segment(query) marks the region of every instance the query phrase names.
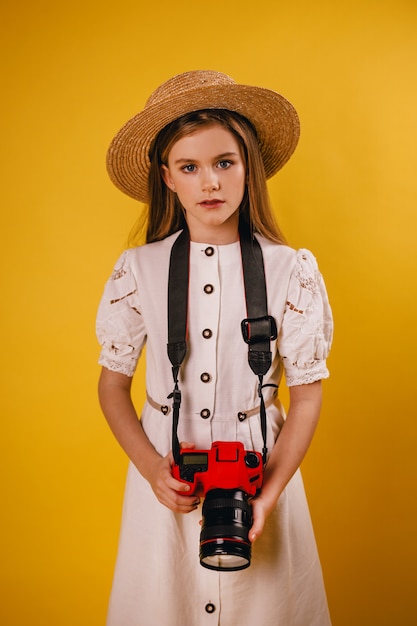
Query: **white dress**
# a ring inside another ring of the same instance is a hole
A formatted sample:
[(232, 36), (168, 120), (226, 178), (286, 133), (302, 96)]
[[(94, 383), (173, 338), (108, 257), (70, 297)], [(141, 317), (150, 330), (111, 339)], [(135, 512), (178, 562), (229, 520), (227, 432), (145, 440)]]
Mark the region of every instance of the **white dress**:
[[(107, 621), (108, 626), (291, 626), (328, 626), (330, 622), (320, 564), (300, 472), (292, 478), (267, 521), (264, 531), (253, 547), (251, 567), (237, 572), (218, 572), (203, 568), (199, 562), (200, 509), (186, 515), (175, 514), (159, 503), (149, 485), (131, 463), (128, 472), (118, 555)], [(263, 448), (258, 412), (239, 422), (236, 414), (258, 407), (257, 378), (249, 368), (246, 345), (241, 336), (240, 323), (246, 316), (239, 242), (222, 246), (206, 245), (192, 242), (190, 253), (189, 314), (189, 349), (181, 374), (182, 403), (179, 425), (179, 441), (194, 441), (198, 449), (209, 449), (213, 440), (241, 441), (247, 450)], [(159, 407), (170, 403), (167, 397), (173, 389), (171, 366), (167, 354), (167, 288), (170, 251), (177, 233), (164, 240), (125, 251), (119, 260), (106, 286), (97, 317), (97, 332), (102, 348), (100, 363), (106, 368), (132, 376), (145, 342), (147, 363), (146, 386), (148, 397), (141, 414), (143, 429), (158, 452), (165, 456), (171, 448), (171, 410), (166, 414)], [(328, 376), (325, 360), (331, 343), (332, 317), (323, 281), (314, 258), (308, 250), (296, 250), (258, 238), (263, 250), (267, 287), (269, 312), (276, 320), (279, 329), (278, 340), (272, 344), (273, 363), (263, 383), (278, 383), (284, 368), (288, 386), (310, 383)], [(282, 410), (276, 402), (268, 407), (268, 450), (272, 448), (283, 421)], [(273, 389), (266, 388), (266, 402)]]

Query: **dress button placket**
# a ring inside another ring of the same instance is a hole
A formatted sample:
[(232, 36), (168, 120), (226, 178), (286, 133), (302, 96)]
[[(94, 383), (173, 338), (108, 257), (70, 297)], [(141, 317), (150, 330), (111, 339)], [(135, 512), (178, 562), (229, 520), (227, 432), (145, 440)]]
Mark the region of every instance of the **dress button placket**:
[(213, 413), (215, 385), (216, 361), (216, 342), (215, 338), (218, 326), (220, 299), (220, 284), (219, 279), (218, 256), (216, 248), (208, 245), (202, 252), (200, 277), (202, 293), (200, 297), (202, 302), (199, 321), (201, 342), (199, 346), (200, 353), (199, 360), (201, 367), (199, 376), (200, 382), (198, 389), (198, 402), (200, 406), (200, 417), (208, 422)]
[[(190, 317), (190, 330), (195, 338), (195, 348), (193, 355), (192, 387), (195, 392), (193, 396), (193, 411), (198, 421), (196, 426), (200, 439), (207, 448), (212, 444), (212, 421), (214, 414), (217, 368), (216, 357), (220, 307), (220, 273), (218, 248), (214, 246), (198, 247), (194, 244), (192, 250), (194, 264), (192, 268), (190, 311), (192, 307), (196, 315)], [(200, 566), (201, 590), (198, 598), (199, 608), (198, 626), (217, 626), (220, 618), (220, 573), (208, 570)], [(200, 378), (203, 374), (207, 374), (211, 377), (209, 382), (205, 382)], [(204, 290), (205, 285), (211, 285), (212, 289)]]

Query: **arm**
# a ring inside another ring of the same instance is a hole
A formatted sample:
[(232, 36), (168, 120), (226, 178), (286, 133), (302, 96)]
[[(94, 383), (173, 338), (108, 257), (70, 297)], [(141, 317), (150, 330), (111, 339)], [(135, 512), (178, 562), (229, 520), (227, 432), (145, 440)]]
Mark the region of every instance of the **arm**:
[[(99, 382), (99, 398), (102, 410), (114, 435), (121, 446), (138, 470), (150, 484), (156, 496), (160, 502), (172, 510), (179, 513), (187, 513), (196, 508), (197, 497), (184, 495), (190, 490), (189, 486), (173, 478), (171, 473), (172, 453), (163, 458), (154, 448), (145, 433), (135, 410), (131, 397), (131, 389), (132, 377), (103, 368), (101, 374)], [(176, 491), (181, 491), (185, 494), (180, 496)]]
[(263, 486), (260, 495), (252, 501), (254, 521), (249, 535), (252, 542), (262, 533), (266, 518), (272, 510), (285, 487), (301, 463), (308, 449), (314, 434), (318, 421), (320, 412), (322, 392), (320, 380), (311, 384), (290, 387), (290, 405), (287, 418), (273, 449), (265, 469)]

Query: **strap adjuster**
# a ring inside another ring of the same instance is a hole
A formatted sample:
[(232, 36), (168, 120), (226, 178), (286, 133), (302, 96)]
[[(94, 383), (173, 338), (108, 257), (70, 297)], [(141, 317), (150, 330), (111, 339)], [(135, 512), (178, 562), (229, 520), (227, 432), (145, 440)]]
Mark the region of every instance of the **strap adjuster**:
[(277, 339), (277, 327), (275, 319), (271, 316), (266, 316), (258, 318), (247, 318), (242, 321), (241, 324), (242, 335), (244, 340), (249, 346), (257, 343), (268, 342)]
[(181, 392), (178, 388), (177, 385), (172, 392), (168, 395), (167, 399), (172, 399), (173, 401), (173, 408), (179, 408), (181, 404)]

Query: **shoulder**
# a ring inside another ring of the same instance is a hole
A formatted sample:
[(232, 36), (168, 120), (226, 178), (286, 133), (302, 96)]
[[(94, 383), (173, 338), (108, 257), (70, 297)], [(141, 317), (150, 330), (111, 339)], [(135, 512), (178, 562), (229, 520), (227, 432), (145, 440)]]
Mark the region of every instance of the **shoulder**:
[(127, 249), (124, 251), (119, 260), (119, 264), (122, 263), (125, 265), (130, 266), (133, 270), (144, 263), (148, 264), (153, 263), (163, 264), (164, 260), (169, 261), (171, 249), (173, 244), (179, 235), (181, 231), (175, 233), (162, 240)]
[(256, 238), (260, 245), (265, 259), (274, 258), (280, 258), (290, 263), (294, 261), (297, 251), (289, 246), (285, 244), (279, 244), (268, 239), (256, 233)]
[(291, 270), (302, 269), (307, 272), (313, 272), (318, 270), (318, 265), (314, 254), (308, 249), (304, 248), (296, 249), (284, 244), (278, 244), (267, 239), (257, 234), (256, 237), (261, 246), (265, 263), (266, 262), (278, 262), (281, 264), (285, 265)]
[(289, 279), (297, 263), (297, 259), (298, 251), (285, 244), (278, 244), (258, 235), (255, 235), (261, 247), (264, 263), (266, 275), (270, 278), (273, 276), (285, 282)]

